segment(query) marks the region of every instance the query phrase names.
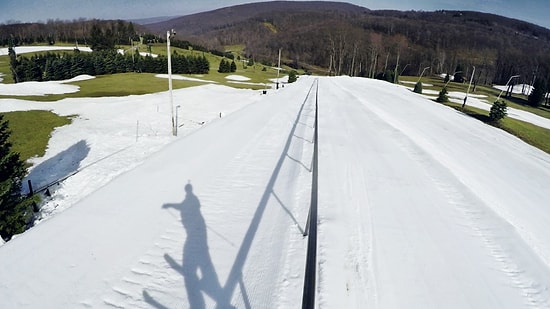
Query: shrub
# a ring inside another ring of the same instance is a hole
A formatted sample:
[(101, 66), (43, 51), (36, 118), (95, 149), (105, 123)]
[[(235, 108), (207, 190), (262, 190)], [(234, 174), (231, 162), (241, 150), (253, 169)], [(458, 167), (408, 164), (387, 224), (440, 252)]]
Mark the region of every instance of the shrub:
[(503, 101), (495, 101), (493, 105), (490, 110), (489, 117), (491, 121), (496, 122), (497, 122), (506, 117), (507, 113), (507, 106), (505, 102)]

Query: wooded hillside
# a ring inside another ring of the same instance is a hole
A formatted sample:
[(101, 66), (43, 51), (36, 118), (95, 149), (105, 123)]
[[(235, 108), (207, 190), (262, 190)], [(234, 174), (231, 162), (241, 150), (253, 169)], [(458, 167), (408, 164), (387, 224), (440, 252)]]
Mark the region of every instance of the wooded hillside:
[(256, 60), (275, 63), (279, 48), (282, 49), (284, 63), (297, 68), (318, 68), (336, 75), (347, 74), (373, 77), (378, 73), (389, 70), (408, 75), (419, 75), (424, 68), (429, 67), (427, 74), (452, 73), (459, 69), (467, 77), (476, 66), (476, 82), (485, 84), (496, 83), (504, 84), (511, 75), (521, 74), (521, 82), (531, 83), (534, 76), (546, 79), (550, 78), (550, 30), (525, 22), (491, 14), (466, 11), (439, 11), (433, 12), (411, 11), (377, 11), (341, 2), (296, 2), (276, 1), (241, 5), (182, 17), (159, 23), (144, 25), (152, 31), (160, 33), (173, 28), (183, 37), (209, 48), (220, 49), (229, 45), (246, 45), (245, 53)]

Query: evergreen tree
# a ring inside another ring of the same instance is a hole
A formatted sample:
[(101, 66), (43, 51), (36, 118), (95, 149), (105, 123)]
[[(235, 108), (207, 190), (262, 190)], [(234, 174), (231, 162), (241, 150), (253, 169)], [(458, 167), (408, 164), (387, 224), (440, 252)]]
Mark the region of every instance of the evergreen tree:
[(293, 83), (297, 81), (297, 72), (294, 70), (293, 70), (289, 73), (288, 82), (289, 83)]
[(24, 232), (30, 222), (32, 215), (32, 208), (29, 202), (25, 201), (21, 194), (21, 182), (26, 173), (24, 162), (20, 161), (19, 154), (11, 151), (11, 143), (8, 141), (10, 133), (8, 126), (8, 121), (4, 121), (4, 116), (0, 114), (0, 237), (7, 241), (14, 235), (20, 233)]
[(491, 121), (496, 122), (497, 122), (506, 117), (507, 113), (507, 106), (505, 102), (503, 101), (496, 101), (491, 108), (490, 111), (489, 117)]
[(13, 79), (17, 84), (19, 82), (19, 80), (16, 69), (18, 65), (17, 56), (13, 47), (13, 46), (10, 45), (8, 49), (8, 53), (10, 61), (10, 68), (12, 73)]
[(221, 73), (227, 73), (231, 72), (231, 64), (230, 62), (225, 60), (226, 59), (222, 59), (220, 63), (218, 72)]
[(114, 50), (115, 44), (115, 38), (113, 32), (109, 29), (104, 33), (102, 29), (95, 23), (90, 30), (90, 38), (89, 40), (90, 46), (93, 51)]
[(236, 72), (237, 68), (236, 64), (233, 60), (230, 65), (230, 72)]
[(528, 101), (529, 105), (536, 107), (540, 107), (542, 103), (548, 90), (547, 87), (547, 82), (542, 79), (538, 78), (535, 82), (533, 86), (533, 91), (532, 89), (530, 96), (529, 94)]
[(445, 75), (444, 82), (444, 83), (448, 83), (450, 81), (450, 77), (448, 73)]
[(441, 91), (440, 91), (437, 99), (435, 100), (440, 103), (444, 103), (449, 101), (448, 96), (448, 92), (446, 88), (447, 87), (443, 87)]
[(418, 81), (415, 85), (413, 92), (417, 93), (422, 94), (423, 89), (422, 86), (422, 82), (420, 81)]

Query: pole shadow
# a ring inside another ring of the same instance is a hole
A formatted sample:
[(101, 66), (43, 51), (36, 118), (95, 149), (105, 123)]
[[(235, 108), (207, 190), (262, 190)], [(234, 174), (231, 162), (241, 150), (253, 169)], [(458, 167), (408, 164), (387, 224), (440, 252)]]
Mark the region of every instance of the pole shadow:
[[(189, 183), (185, 187), (186, 196), (183, 202), (175, 204), (163, 204), (162, 209), (175, 209), (180, 211), (182, 223), (187, 235), (183, 249), (183, 261), (181, 265), (173, 258), (169, 255), (165, 253), (164, 257), (170, 267), (179, 272), (183, 277), (189, 303), (187, 308), (194, 309), (201, 309), (206, 307), (205, 302), (204, 293), (206, 294), (216, 302), (216, 308), (233, 308), (223, 295), (223, 291), (210, 256), (207, 237), (207, 227), (200, 210), (201, 205), (199, 200), (193, 192), (193, 186)], [(144, 290), (143, 295), (145, 301), (156, 308), (167, 308), (157, 301)]]

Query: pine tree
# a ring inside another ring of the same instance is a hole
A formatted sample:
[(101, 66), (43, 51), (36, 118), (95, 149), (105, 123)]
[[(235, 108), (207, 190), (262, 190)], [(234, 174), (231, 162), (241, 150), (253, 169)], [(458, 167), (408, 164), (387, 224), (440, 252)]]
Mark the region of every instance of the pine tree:
[(18, 65), (17, 56), (13, 47), (13, 46), (10, 45), (9, 49), (8, 47), (8, 53), (10, 61), (10, 66), (12, 73), (13, 79), (17, 84), (19, 81), (19, 79), (17, 73), (17, 67)]
[(541, 105), (548, 90), (547, 89), (547, 82), (542, 79), (537, 79), (534, 84), (531, 93), (528, 98), (528, 104), (532, 106), (537, 107), (541, 106)]
[(497, 101), (491, 106), (489, 117), (491, 121), (496, 122), (497, 122), (506, 117), (507, 113), (507, 106), (505, 102), (503, 101)]
[(439, 93), (438, 98), (435, 100), (440, 103), (444, 103), (449, 101), (448, 96), (447, 97), (448, 92), (446, 88), (445, 86)]
[(237, 68), (236, 64), (233, 60), (230, 65), (230, 72), (236, 72)]
[(225, 63), (225, 59), (222, 59), (219, 65), (219, 67), (218, 72), (221, 73), (225, 73), (225, 70), (224, 72), (226, 64)]
[(24, 232), (28, 225), (32, 216), (32, 209), (30, 203), (24, 200), (21, 194), (21, 182), (26, 173), (24, 162), (21, 161), (18, 153), (12, 152), (9, 140), (10, 132), (8, 126), (8, 121), (4, 121), (4, 116), (0, 114), (0, 237), (7, 241), (14, 235), (20, 233)]
[(293, 70), (289, 73), (288, 82), (289, 83), (293, 83), (297, 81), (297, 72), (294, 70)]

